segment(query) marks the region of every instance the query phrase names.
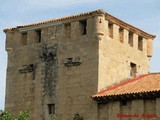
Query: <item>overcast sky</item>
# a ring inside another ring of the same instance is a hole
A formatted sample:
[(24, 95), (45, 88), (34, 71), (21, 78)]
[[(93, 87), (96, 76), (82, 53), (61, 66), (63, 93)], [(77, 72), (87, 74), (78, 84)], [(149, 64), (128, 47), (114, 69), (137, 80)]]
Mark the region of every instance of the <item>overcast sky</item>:
[(98, 9), (102, 9), (105, 11), (122, 20), (147, 32), (150, 33), (157, 35), (156, 39), (154, 41), (154, 45), (153, 56), (151, 60), (151, 72), (156, 72), (160, 71), (160, 53), (157, 52), (160, 50), (160, 40), (159, 42), (160, 36), (160, 0), (0, 0), (0, 69), (0, 105), (0, 109), (4, 109), (5, 89), (6, 72), (7, 62), (7, 54), (5, 51), (5, 34), (3, 33), (3, 29), (6, 28), (36, 22), (51, 19), (62, 17), (74, 14), (86, 12)]

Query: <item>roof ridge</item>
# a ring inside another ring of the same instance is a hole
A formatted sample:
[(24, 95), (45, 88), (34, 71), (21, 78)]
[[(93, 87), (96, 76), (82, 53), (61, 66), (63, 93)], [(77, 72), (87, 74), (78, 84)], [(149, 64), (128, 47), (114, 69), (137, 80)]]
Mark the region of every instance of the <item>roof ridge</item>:
[(154, 72), (152, 73), (148, 73), (151, 74), (160, 74), (160, 72)]
[(80, 13), (68, 16), (57, 18), (55, 18), (47, 20), (37, 22), (29, 24), (22, 25), (10, 28), (7, 28), (3, 29), (4, 32), (8, 30), (12, 30), (17, 28), (28, 27), (36, 25), (38, 25), (47, 23), (59, 21), (71, 18), (78, 17), (84, 15), (88, 15), (94, 13), (105, 13), (103, 14), (107, 13), (101, 9), (96, 9), (98, 10), (94, 10), (89, 12)]
[(138, 33), (140, 34), (143, 33), (145, 37), (148, 37), (153, 39), (157, 36), (148, 33), (136, 27), (135, 27), (132, 25), (126, 22), (125, 22), (118, 18), (113, 16), (110, 14), (106, 12), (102, 9), (96, 9), (98, 10), (93, 10), (93, 11), (81, 13), (72, 15), (59, 18), (49, 19), (51, 20), (46, 20), (39, 22), (37, 22), (30, 24), (23, 25), (10, 28), (7, 28), (3, 30), (5, 32), (11, 30), (13, 30), (19, 28), (28, 27), (44, 24), (54, 22), (56, 22), (69, 19), (72, 18), (80, 17), (86, 15), (92, 15), (94, 13), (105, 14), (103, 15), (108, 16), (113, 19), (114, 19), (116, 23), (120, 24), (125, 26), (125, 25), (129, 27), (128, 29), (133, 28), (133, 30), (136, 30), (142, 33)]
[(97, 95), (99, 95), (105, 93), (107, 91), (112, 90), (119, 87), (127, 84), (138, 80), (147, 76), (151, 74), (145, 74), (143, 75), (142, 75), (136, 78), (131, 79), (121, 83), (119, 83), (114, 86), (108, 88), (97, 93)]

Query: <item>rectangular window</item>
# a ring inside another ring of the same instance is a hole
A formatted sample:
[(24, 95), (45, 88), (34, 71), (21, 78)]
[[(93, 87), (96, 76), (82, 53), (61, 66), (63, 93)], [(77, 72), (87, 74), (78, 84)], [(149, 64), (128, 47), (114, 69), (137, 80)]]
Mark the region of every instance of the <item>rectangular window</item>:
[(79, 21), (80, 25), (79, 28), (80, 26), (80, 34), (82, 35), (86, 35), (87, 33), (87, 20), (81, 20), (83, 21)]
[(130, 112), (131, 106), (131, 101), (129, 100), (122, 99), (124, 100), (120, 100), (120, 113), (125, 114), (126, 114), (126, 111)]
[(121, 106), (126, 106), (127, 105), (127, 101), (125, 100), (121, 100), (120, 103)]
[(143, 48), (143, 39), (140, 35), (138, 38), (138, 50), (141, 50), (142, 52)]
[(119, 28), (119, 38), (120, 42), (122, 42), (123, 44), (124, 38), (124, 29), (123, 28)]
[(41, 30), (36, 30), (36, 42), (39, 43), (41, 42)]
[(55, 114), (55, 104), (48, 104), (48, 113), (51, 114)]
[(132, 47), (133, 47), (133, 33), (131, 32), (129, 32), (128, 44)]
[(137, 67), (136, 69), (136, 64), (132, 63), (130, 63), (130, 76), (132, 77), (136, 77)]
[(71, 23), (67, 24), (65, 24), (65, 37), (67, 38), (71, 38)]
[(113, 24), (111, 23), (109, 23), (108, 26), (109, 37), (113, 38)]
[(21, 41), (22, 45), (27, 45), (27, 31), (26, 33), (22, 33), (22, 37)]

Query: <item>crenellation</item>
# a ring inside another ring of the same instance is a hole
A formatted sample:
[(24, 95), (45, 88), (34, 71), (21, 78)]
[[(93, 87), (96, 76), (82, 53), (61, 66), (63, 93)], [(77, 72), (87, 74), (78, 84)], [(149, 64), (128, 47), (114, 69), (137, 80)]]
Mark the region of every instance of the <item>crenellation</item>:
[(131, 46), (129, 47), (133, 47), (133, 35), (134, 33), (129, 31), (128, 38), (128, 44)]
[(94, 30), (93, 32), (94, 28), (94, 19), (92, 18), (88, 18), (87, 21), (87, 34), (88, 38), (93, 37), (93, 34)]
[(138, 50), (138, 46), (139, 42), (138, 40), (139, 36), (137, 34), (133, 33), (133, 45), (132, 45), (135, 50)]
[(64, 33), (64, 38), (71, 38), (71, 23), (67, 23), (69, 24), (64, 24), (62, 27), (63, 35)]
[(143, 46), (142, 45), (143, 52), (147, 57), (147, 39), (143, 38), (142, 37), (143, 41), (142, 39), (142, 44)]
[(109, 37), (113, 39), (113, 23), (110, 23), (109, 21), (108, 26), (108, 33)]
[(128, 44), (128, 39), (129, 41), (128, 37), (129, 39), (128, 35), (129, 37), (129, 31), (125, 29), (124, 30), (124, 44)]
[(71, 41), (77, 39), (77, 37), (81, 35), (80, 30), (80, 25), (79, 21), (75, 21), (71, 23), (71, 38), (73, 38), (68, 40)]
[(12, 31), (8, 32), (6, 34), (6, 44), (5, 48), (7, 52), (9, 52), (13, 51), (14, 45), (14, 32)]
[(117, 40), (118, 42), (119, 38), (119, 26), (115, 24), (113, 24), (113, 40)]
[(42, 36), (41, 35), (42, 42), (47, 42), (48, 40), (48, 28), (46, 27), (41, 29), (41, 34)]
[(121, 27), (119, 27), (119, 41), (122, 43), (124, 43), (124, 29)]
[[(37, 38), (36, 38), (37, 36), (36, 36), (36, 31), (35, 30), (31, 30), (26, 32), (26, 33), (22, 33), (22, 39), (23, 41), (22, 41), (23, 43), (22, 43), (23, 45), (32, 45), (33, 44), (36, 43)], [(25, 40), (27, 38), (27, 42), (25, 42)], [(27, 36), (24, 36), (25, 34), (27, 34)], [(26, 37), (25, 39), (24, 37)], [(25, 43), (24, 42), (25, 42)]]
[(153, 40), (151, 39), (147, 39), (147, 54), (148, 58), (152, 57), (153, 47), (152, 48), (153, 44)]

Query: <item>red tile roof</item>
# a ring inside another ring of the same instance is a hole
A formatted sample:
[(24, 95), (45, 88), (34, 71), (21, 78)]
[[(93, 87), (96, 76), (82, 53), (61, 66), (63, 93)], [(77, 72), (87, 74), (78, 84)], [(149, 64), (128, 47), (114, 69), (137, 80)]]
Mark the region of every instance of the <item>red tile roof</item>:
[(151, 74), (146, 74), (138, 77), (121, 83), (106, 89), (106, 90), (101, 91), (96, 94), (97, 95), (92, 96), (92, 98), (106, 97), (117, 96), (127, 95), (131, 94), (144, 93), (148, 93), (156, 91), (160, 91), (160, 73), (149, 73)]
[(77, 14), (70, 16), (68, 16), (60, 18), (55, 19), (47, 20), (40, 22), (38, 22), (31, 24), (24, 25), (11, 28), (7, 28), (3, 30), (5, 31), (10, 30), (15, 30), (13, 29), (20, 28), (27, 27), (39, 25), (47, 23), (55, 22), (69, 19), (78, 17), (87, 15), (91, 15), (93, 13), (103, 13), (103, 11), (101, 10), (97, 10), (93, 11), (84, 13)]
[(156, 36), (143, 31), (144, 30), (141, 30), (125, 22), (124, 22), (121, 20), (111, 15), (100, 9), (94, 11), (78, 14), (74, 15), (60, 18), (56, 19), (53, 19), (44, 21), (31, 24), (24, 25), (11, 28), (7, 28), (2, 31), (6, 32), (7, 31), (16, 29), (21, 28), (34, 26), (48, 23), (60, 21), (71, 19), (83, 16), (90, 15), (95, 14), (93, 13), (97, 14), (96, 13), (100, 14), (104, 14), (106, 17), (106, 19), (110, 21), (123, 27), (128, 30), (132, 30), (133, 32), (137, 31), (137, 34), (141, 35), (147, 38), (155, 38)]

